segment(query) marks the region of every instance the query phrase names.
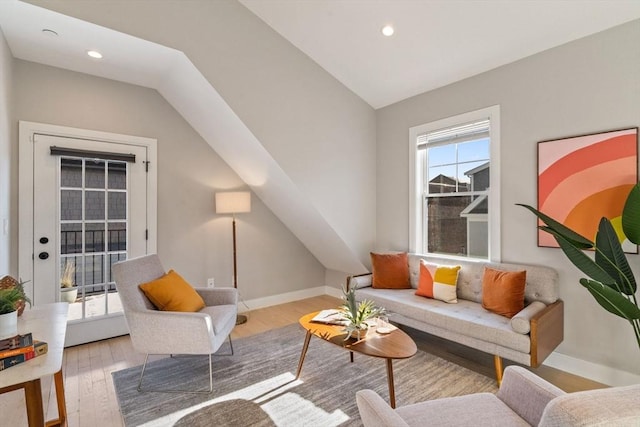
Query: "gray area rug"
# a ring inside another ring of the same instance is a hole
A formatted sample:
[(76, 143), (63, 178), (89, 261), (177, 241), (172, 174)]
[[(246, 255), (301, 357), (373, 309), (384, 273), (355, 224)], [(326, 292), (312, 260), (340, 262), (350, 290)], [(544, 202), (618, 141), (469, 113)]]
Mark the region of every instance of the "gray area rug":
[[(372, 389), (389, 401), (385, 360), (356, 354), (354, 363), (349, 363), (349, 352), (312, 336), (300, 379), (295, 381), (295, 374), (305, 334), (301, 326), (294, 324), (258, 335), (234, 341), (235, 356), (214, 355), (214, 391), (209, 394), (142, 392), (136, 390), (141, 366), (112, 373), (119, 405), (126, 426), (265, 426), (361, 426), (355, 398), (356, 391), (367, 388)], [(397, 407), (426, 400), (485, 391), (493, 392), (497, 390), (495, 380), (419, 350), (413, 358), (393, 362)], [(204, 356), (183, 356), (156, 360), (148, 363), (142, 387), (160, 389), (206, 389), (208, 385), (208, 358)], [(217, 353), (229, 354), (228, 342)]]

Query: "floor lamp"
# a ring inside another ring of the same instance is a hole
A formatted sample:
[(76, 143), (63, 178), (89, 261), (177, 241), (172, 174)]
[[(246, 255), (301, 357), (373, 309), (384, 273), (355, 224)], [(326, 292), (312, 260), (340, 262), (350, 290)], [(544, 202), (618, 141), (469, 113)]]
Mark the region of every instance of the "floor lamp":
[[(250, 192), (246, 191), (247, 192), (220, 192), (215, 194), (216, 214), (232, 214), (233, 216), (232, 228), (233, 238), (233, 285), (237, 290), (237, 268), (236, 245), (236, 223), (235, 214), (240, 213), (247, 213), (251, 211), (251, 201)], [(247, 316), (239, 314), (236, 320), (236, 324), (242, 324), (247, 322)]]

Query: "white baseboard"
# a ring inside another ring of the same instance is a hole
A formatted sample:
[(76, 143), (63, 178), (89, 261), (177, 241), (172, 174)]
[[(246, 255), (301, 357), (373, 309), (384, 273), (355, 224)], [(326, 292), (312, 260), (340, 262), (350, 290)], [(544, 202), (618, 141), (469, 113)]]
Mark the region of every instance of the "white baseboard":
[[(640, 375), (635, 374), (565, 355), (560, 353), (554, 352), (545, 360), (544, 365), (552, 367), (560, 370), (611, 386), (622, 386), (636, 384), (640, 383)], [(247, 311), (290, 302), (322, 295), (328, 295), (340, 299), (343, 295), (341, 289), (336, 288), (329, 286), (319, 286), (313, 288), (245, 301), (241, 301), (238, 306), (239, 312)]]
[(238, 306), (238, 311), (241, 313), (247, 311), (295, 301), (327, 294), (332, 295), (327, 292), (327, 286), (320, 286), (312, 288), (296, 291), (260, 298), (244, 301), (241, 297)]
[(586, 378), (611, 386), (623, 386), (636, 384), (640, 383), (640, 375), (620, 370), (607, 366), (591, 362), (554, 352), (547, 358), (543, 364), (566, 372)]

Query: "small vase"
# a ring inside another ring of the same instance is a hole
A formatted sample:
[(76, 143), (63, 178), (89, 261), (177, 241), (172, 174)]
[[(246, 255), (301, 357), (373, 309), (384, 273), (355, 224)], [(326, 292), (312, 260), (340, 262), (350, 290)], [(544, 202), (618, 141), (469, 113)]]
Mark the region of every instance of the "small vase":
[(73, 303), (75, 302), (77, 298), (78, 289), (77, 287), (74, 287), (70, 288), (61, 288), (60, 295), (60, 301), (64, 302)]
[(9, 338), (17, 335), (17, 311), (16, 310), (5, 314), (0, 314), (0, 339)]
[(354, 334), (356, 339), (359, 341), (365, 338), (368, 332), (369, 328), (368, 327), (364, 329), (357, 329)]

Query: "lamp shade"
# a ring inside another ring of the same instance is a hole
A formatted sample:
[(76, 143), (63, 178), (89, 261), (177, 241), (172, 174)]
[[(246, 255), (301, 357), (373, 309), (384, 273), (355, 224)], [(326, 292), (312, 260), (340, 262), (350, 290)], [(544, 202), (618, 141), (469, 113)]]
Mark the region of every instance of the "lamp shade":
[(217, 214), (225, 214), (246, 213), (251, 211), (251, 201), (250, 192), (246, 191), (247, 192), (220, 192), (215, 194), (215, 206)]

